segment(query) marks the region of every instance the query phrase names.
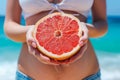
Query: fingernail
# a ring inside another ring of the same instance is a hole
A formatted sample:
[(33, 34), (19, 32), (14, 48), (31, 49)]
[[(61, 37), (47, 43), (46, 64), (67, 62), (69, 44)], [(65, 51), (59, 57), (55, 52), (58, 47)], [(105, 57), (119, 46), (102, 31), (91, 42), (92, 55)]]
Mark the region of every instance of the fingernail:
[(79, 44), (81, 46), (83, 46), (83, 41), (80, 41)]
[(83, 39), (83, 37), (81, 37), (80, 40), (81, 42)]
[(32, 42), (32, 45), (35, 49), (37, 47), (35, 42)]
[(28, 40), (28, 43), (31, 44), (31, 40)]

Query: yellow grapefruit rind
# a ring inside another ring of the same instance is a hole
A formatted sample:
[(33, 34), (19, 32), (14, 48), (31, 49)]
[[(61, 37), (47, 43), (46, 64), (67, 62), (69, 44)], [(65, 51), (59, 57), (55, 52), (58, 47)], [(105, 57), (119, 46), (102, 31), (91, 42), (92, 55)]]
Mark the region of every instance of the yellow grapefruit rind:
[(64, 53), (60, 55), (54, 54), (51, 52), (47, 51), (44, 47), (40, 46), (36, 38), (36, 34), (38, 25), (42, 22), (48, 18), (52, 17), (56, 15), (67, 16), (74, 20), (78, 22), (79, 28), (78, 36), (81, 37), (82, 36), (82, 32), (81, 28), (82, 24), (81, 25), (80, 20), (73, 16), (74, 15), (63, 13), (56, 12), (51, 14), (50, 14), (46, 16), (39, 20), (38, 21), (35, 25), (35, 28), (33, 32), (33, 36), (35, 39), (37, 43), (37, 48), (45, 55), (56, 60), (63, 60), (67, 59), (72, 56), (79, 51), (77, 50), (80, 50), (80, 46), (79, 43), (76, 47), (72, 48), (74, 49), (69, 52), (65, 53)]

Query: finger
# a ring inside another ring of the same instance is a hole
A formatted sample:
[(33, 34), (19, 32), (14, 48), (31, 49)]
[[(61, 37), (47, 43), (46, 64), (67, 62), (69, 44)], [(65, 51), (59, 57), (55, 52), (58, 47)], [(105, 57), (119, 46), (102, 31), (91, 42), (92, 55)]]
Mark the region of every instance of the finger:
[(35, 41), (33, 41), (32, 44), (33, 47), (36, 48), (37, 48), (37, 45)]
[(27, 44), (33, 46), (35, 49), (37, 46), (37, 45), (34, 38), (33, 37), (31, 33), (32, 33), (32, 29), (33, 28), (29, 29), (26, 36), (27, 40)]
[(40, 54), (41, 59), (45, 60), (46, 61), (51, 61), (49, 60), (51, 59), (46, 56), (42, 54)]
[(87, 39), (88, 39), (88, 32), (84, 32), (83, 30), (83, 34), (81, 38), (80, 37), (80, 41), (84, 40), (83, 41)]
[(83, 22), (81, 22), (81, 27), (82, 31), (87, 32), (88, 32), (88, 30), (85, 23)]
[[(57, 60), (52, 59), (43, 54), (36, 48), (33, 48), (32, 46), (33, 51), (30, 51), (34, 53), (31, 53), (40, 61), (45, 64), (55, 65), (59, 65), (59, 62), (58, 64)], [(34, 52), (34, 51), (35, 51), (36, 52)]]
[(36, 48), (34, 49), (35, 51), (35, 55), (34, 56), (40, 61), (45, 64), (55, 65), (59, 65), (57, 63), (53, 62), (51, 62), (51, 59), (43, 54)]
[(88, 40), (81, 40), (83, 41), (79, 41), (79, 43), (80, 47), (86, 44), (87, 44)]
[(29, 53), (35, 55), (35, 50), (32, 46), (28, 46), (28, 49)]
[(51, 64), (50, 61), (50, 59), (46, 56), (41, 53), (37, 48), (33, 48), (31, 45), (31, 49), (30, 52), (40, 61), (45, 64)]
[(33, 38), (29, 38), (27, 41), (29, 45), (32, 45), (32, 42), (34, 42), (34, 39)]
[(35, 41), (33, 40), (35, 39), (29, 39), (27, 43), (28, 45), (33, 47), (36, 48), (37, 48), (37, 45)]
[(81, 39), (83, 40), (87, 38), (88, 38), (88, 30), (85, 23), (83, 22), (81, 22), (82, 27), (81, 25), (82, 31), (82, 38)]
[(82, 42), (81, 40), (79, 43), (80, 46), (83, 46), (84, 44), (83, 40)]
[(86, 23), (81, 22), (82, 28), (81, 26), (82, 30), (82, 35), (79, 42), (80, 46), (82, 46), (87, 43), (88, 39), (88, 30), (85, 24)]
[(46, 64), (54, 64), (50, 62), (50, 58), (46, 56), (41, 53), (39, 53), (39, 56), (37, 56), (40, 60), (42, 62)]
[(27, 32), (26, 34), (26, 38), (29, 39), (30, 38), (31, 40), (32, 37), (33, 27), (30, 27)]

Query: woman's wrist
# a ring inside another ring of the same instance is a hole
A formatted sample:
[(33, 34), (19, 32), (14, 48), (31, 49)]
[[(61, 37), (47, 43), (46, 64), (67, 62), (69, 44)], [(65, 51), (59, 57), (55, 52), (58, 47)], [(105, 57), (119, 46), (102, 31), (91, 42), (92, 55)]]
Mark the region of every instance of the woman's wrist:
[(26, 29), (24, 29), (25, 31), (25, 38), (24, 42), (26, 42), (26, 37), (27, 33), (30, 29), (31, 28), (35, 26), (33, 25), (28, 25), (23, 27)]
[(95, 25), (87, 23), (86, 24), (86, 25), (88, 29), (88, 33), (89, 37), (94, 38), (100, 37), (101, 35), (99, 33), (99, 29), (96, 28)]
[(89, 33), (88, 32), (89, 37), (95, 38), (103, 36), (107, 31), (107, 22), (105, 25), (105, 22), (97, 22), (93, 24), (86, 23), (86, 25), (88, 29)]
[(86, 23), (86, 25), (88, 29), (88, 36), (91, 37), (95, 36), (96, 30), (94, 25), (92, 24)]
[(26, 35), (29, 29), (30, 27), (31, 29), (31, 25), (29, 26), (22, 26), (21, 24), (21, 29), (20, 27), (17, 34), (16, 32), (16, 36), (14, 40), (14, 41), (19, 42), (26, 43)]

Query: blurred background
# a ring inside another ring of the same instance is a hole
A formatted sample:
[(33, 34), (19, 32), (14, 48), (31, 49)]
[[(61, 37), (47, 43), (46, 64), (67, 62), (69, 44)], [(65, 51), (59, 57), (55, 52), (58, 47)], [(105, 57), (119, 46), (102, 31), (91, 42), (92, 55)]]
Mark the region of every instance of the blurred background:
[[(98, 38), (92, 38), (90, 39), (92, 43), (94, 48), (100, 64), (102, 75), (102, 80), (120, 80), (120, 0), (106, 0), (107, 2), (107, 15), (109, 28), (108, 29), (108, 33), (102, 37)], [(17, 61), (21, 47), (22, 44), (17, 42), (14, 42), (7, 38), (5, 34), (4, 35), (3, 27), (5, 15), (6, 9), (6, 0), (1, 0), (0, 3), (0, 80), (14, 80), (15, 74), (17, 63)], [(21, 24), (25, 24), (23, 17), (21, 20)], [(91, 22), (91, 16), (89, 16), (88, 21), (89, 22)]]

